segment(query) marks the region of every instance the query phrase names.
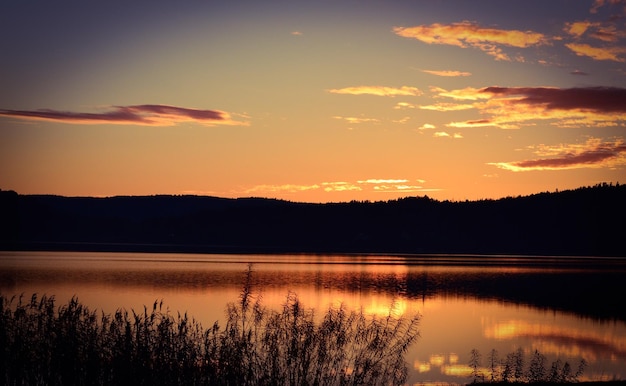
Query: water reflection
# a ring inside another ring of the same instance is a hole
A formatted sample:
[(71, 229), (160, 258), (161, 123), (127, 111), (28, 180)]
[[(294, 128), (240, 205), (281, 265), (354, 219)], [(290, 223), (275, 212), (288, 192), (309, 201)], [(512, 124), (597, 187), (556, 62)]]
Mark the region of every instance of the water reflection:
[(0, 257), (0, 292), (4, 294), (54, 294), (61, 303), (75, 295), (90, 307), (112, 314), (118, 307), (140, 309), (160, 298), (173, 311), (187, 311), (206, 326), (223, 319), (226, 303), (237, 299), (248, 263), (253, 262), (252, 284), (267, 307), (280, 307), (290, 291), (295, 292), (304, 305), (323, 314), (329, 307), (341, 304), (362, 309), (369, 314), (386, 315), (393, 303), (397, 313), (421, 313), (421, 337), (407, 357), (412, 365), (410, 382), (469, 382), (469, 350), (478, 349), (485, 355), (494, 348), (503, 356), (522, 347), (528, 358), (534, 350), (540, 350), (551, 361), (558, 357), (571, 362), (573, 366), (583, 357), (590, 363), (584, 379), (624, 378), (626, 366), (626, 313), (619, 296), (626, 270), (621, 262), (598, 261), (585, 265), (583, 260), (548, 259), (541, 261), (525, 258), (490, 259), (488, 264), (477, 265), (481, 260), (475, 257), (462, 259), (441, 256), (428, 259), (376, 256), (334, 256), (180, 255), (81, 253), (2, 253)]

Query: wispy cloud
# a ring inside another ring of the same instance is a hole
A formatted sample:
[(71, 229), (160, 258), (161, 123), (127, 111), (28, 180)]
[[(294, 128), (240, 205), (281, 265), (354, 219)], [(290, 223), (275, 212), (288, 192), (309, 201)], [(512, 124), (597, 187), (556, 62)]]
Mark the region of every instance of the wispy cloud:
[(430, 105), (420, 105), (419, 107), (420, 109), (438, 111), (444, 112), (447, 111), (455, 111), (466, 110), (475, 108), (474, 104), (465, 104), (447, 103), (438, 103)]
[(590, 13), (595, 14), (598, 12), (599, 8), (600, 8), (606, 5), (612, 6), (617, 5), (622, 5), (623, 9), (623, 13), (624, 11), (626, 14), (626, 1), (622, 0), (594, 0), (594, 1), (590, 9)]
[(410, 109), (414, 109), (418, 106), (407, 102), (398, 102), (393, 108), (393, 109), (400, 110)]
[(96, 113), (84, 112), (71, 112), (46, 109), (36, 110), (10, 110), (0, 109), (0, 116), (29, 120), (40, 120), (60, 122), (74, 124), (118, 124), (152, 126), (172, 126), (182, 122), (194, 122), (209, 126), (216, 125), (244, 125), (248, 123), (234, 121), (228, 113), (216, 110), (203, 110), (163, 105), (134, 105), (132, 106), (112, 106), (108, 111)]
[(444, 77), (460, 77), (471, 76), (470, 72), (457, 71), (449, 70), (421, 70), (419, 71), (433, 75)]
[(459, 122), (451, 122), (446, 126), (453, 127), (478, 127), (491, 126), (506, 129), (514, 129), (524, 125), (531, 125), (537, 120), (550, 120), (553, 125), (564, 127), (584, 126), (595, 127), (617, 126), (626, 124), (626, 89), (613, 87), (560, 88), (542, 87), (488, 87), (480, 89), (470, 88), (449, 91), (440, 89), (436, 90), (439, 95), (459, 100), (467, 100), (476, 101), (471, 104), (482, 114), (483, 118)]
[(425, 123), (425, 124), (419, 127), (418, 130), (428, 130), (435, 129), (436, 127), (435, 125), (427, 123)]
[(488, 99), (491, 97), (489, 95), (479, 92), (483, 89), (479, 89), (471, 87), (467, 87), (463, 89), (450, 90), (446, 90), (438, 87), (431, 87), (430, 91), (436, 94), (436, 97), (445, 97), (457, 100), (468, 100), (475, 101), (481, 99)]
[(418, 96), (423, 94), (418, 88), (406, 86), (398, 87), (400, 88), (381, 86), (357, 86), (355, 87), (350, 87), (338, 89), (331, 89), (327, 91), (336, 94), (365, 95), (386, 96), (390, 97), (401, 96)]
[(244, 190), (243, 192), (246, 194), (255, 194), (260, 193), (264, 194), (285, 193), (294, 193), (306, 191), (311, 190), (315, 190), (320, 188), (318, 184), (308, 185), (286, 184), (278, 185), (262, 184), (264, 185), (258, 185)]
[(593, 22), (585, 20), (565, 24), (564, 31), (574, 38), (577, 39), (581, 38), (586, 35), (591, 38), (605, 42), (611, 43), (616, 42), (620, 39), (626, 37), (626, 31), (619, 29), (612, 23), (607, 23)]
[(586, 72), (581, 70), (574, 70), (570, 72), (570, 74), (580, 76), (587, 76), (590, 74)]
[(595, 24), (589, 21), (578, 21), (574, 22), (569, 22), (565, 24), (564, 31), (571, 36), (575, 38), (581, 37), (591, 26)]
[(350, 117), (338, 116), (334, 116), (335, 119), (347, 121), (347, 122), (352, 124), (367, 123), (376, 123), (380, 122), (379, 120), (374, 118), (358, 117)]
[[(326, 192), (357, 191), (362, 191), (366, 190), (376, 192), (385, 192), (389, 193), (406, 192), (404, 193), (422, 191), (424, 188), (420, 185), (412, 185), (408, 179), (367, 179), (365, 180), (359, 180), (355, 183), (351, 182), (325, 182), (321, 184), (323, 188)], [(422, 184), (426, 181), (423, 180), (416, 180), (415, 182)]]
[(458, 133), (450, 134), (446, 132), (441, 132), (443, 131), (439, 132), (435, 132), (433, 135), (433, 137), (440, 138), (448, 138), (459, 139), (463, 138), (462, 134)]
[(553, 109), (574, 110), (578, 109), (600, 113), (626, 113), (626, 89), (614, 87), (559, 88), (543, 87), (488, 87), (481, 90), (482, 93), (490, 94), (496, 96), (513, 97), (516, 102), (532, 105), (537, 105), (544, 106), (548, 109)]
[(380, 193), (397, 193), (428, 192), (441, 190), (436, 188), (426, 188), (422, 186), (426, 181), (418, 179), (412, 181), (408, 179), (383, 179), (373, 178), (364, 180), (352, 181), (333, 181), (307, 185), (290, 184), (272, 185), (260, 185), (245, 189), (242, 193), (246, 194), (265, 195), (270, 195), (287, 193), (291, 194), (313, 190), (321, 190), (328, 193), (339, 192), (355, 192), (364, 191)]
[(396, 27), (392, 30), (399, 36), (416, 39), (425, 43), (432, 44), (442, 44), (455, 46), (464, 48), (469, 47), (477, 48), (492, 56), (497, 60), (502, 60), (509, 61), (512, 59), (502, 50), (502, 46), (522, 48), (543, 44), (547, 44), (549, 40), (543, 34), (531, 31), (508, 30), (493, 28), (486, 28), (472, 22), (464, 21), (459, 23), (445, 24), (436, 23), (429, 25), (422, 25), (411, 27)]
[(603, 141), (597, 138), (592, 138), (587, 140), (584, 144), (562, 144), (554, 146), (541, 145), (533, 148), (535, 154), (542, 158), (511, 162), (497, 162), (488, 164), (499, 168), (516, 172), (523, 171), (546, 170), (557, 170), (587, 168), (591, 168), (614, 167), (622, 165), (626, 165), (626, 145), (622, 139), (611, 141)]
[(574, 52), (577, 56), (586, 56), (591, 58), (595, 60), (607, 60), (619, 62), (626, 62), (626, 58), (619, 56), (626, 53), (626, 47), (595, 47), (588, 44), (576, 43), (568, 43), (564, 45)]
[(426, 181), (419, 179), (420, 180), (415, 180), (419, 185), (412, 184), (410, 180), (406, 179), (370, 179), (358, 181), (359, 184), (365, 184), (371, 186), (374, 192), (383, 192), (390, 193), (388, 192), (398, 193), (402, 192), (403, 193), (414, 192), (429, 191), (438, 190), (436, 189), (425, 189), (422, 185)]
[[(623, 15), (617, 18), (601, 21), (594, 21), (584, 20), (566, 23), (563, 30), (574, 41), (565, 44), (565, 46), (577, 55), (591, 58), (600, 61), (613, 61), (622, 63), (626, 61), (624, 54), (626, 54), (626, 47), (619, 42), (626, 38), (626, 25), (618, 22), (626, 14), (626, 5), (623, 8)], [(600, 7), (608, 3), (613, 4), (617, 4), (620, 2), (612, 1), (605, 2), (601, 1), (595, 3), (592, 9), (592, 13)], [(621, 1), (623, 6), (626, 2)]]
[(362, 189), (361, 187), (353, 183), (340, 181), (341, 182), (325, 182), (321, 183), (322, 187), (325, 192), (333, 192), (354, 191), (361, 191)]
[(369, 179), (365, 180), (362, 180), (356, 181), (360, 184), (401, 184), (406, 183), (410, 180), (404, 179)]

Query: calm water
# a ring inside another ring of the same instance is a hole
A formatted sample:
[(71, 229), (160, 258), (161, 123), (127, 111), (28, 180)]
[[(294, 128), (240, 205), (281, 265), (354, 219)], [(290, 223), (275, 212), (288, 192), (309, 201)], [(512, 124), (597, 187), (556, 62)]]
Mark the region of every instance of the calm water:
[(206, 327), (223, 318), (226, 304), (237, 300), (248, 266), (252, 263), (254, 289), (267, 307), (279, 307), (290, 291), (296, 293), (303, 304), (321, 314), (331, 306), (341, 304), (373, 314), (386, 315), (393, 301), (402, 313), (420, 313), (420, 338), (407, 355), (409, 366), (409, 384), (433, 382), (466, 383), (470, 381), (467, 365), (471, 349), (477, 349), (483, 354), (485, 366), (487, 354), (495, 348), (501, 358), (521, 347), (529, 361), (531, 353), (537, 350), (548, 357), (548, 367), (557, 358), (570, 362), (575, 370), (582, 357), (589, 363), (582, 380), (626, 379), (626, 312), (623, 291), (626, 278), (626, 262), (621, 259), (548, 258), (457, 256), (412, 256), (222, 255), (38, 252), (0, 252), (0, 293), (10, 295), (23, 293), (29, 297), (33, 293), (55, 295), (60, 304), (75, 295), (90, 308), (110, 313), (121, 307), (138, 310), (161, 298), (173, 313), (186, 311)]

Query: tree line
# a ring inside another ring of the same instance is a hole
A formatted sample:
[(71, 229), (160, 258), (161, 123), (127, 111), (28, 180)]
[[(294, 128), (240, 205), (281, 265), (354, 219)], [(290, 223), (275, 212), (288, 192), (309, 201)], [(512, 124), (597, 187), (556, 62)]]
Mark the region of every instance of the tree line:
[(492, 200), (460, 201), (437, 201), (425, 195), (386, 201), (358, 201), (318, 204), (259, 198), (228, 199), (202, 196), (124, 196), (104, 198), (23, 195), (10, 191), (0, 191), (0, 247), (7, 250), (24, 248), (211, 252), (254, 252), (371, 253), (447, 253), (626, 256), (626, 245), (622, 241), (626, 226), (622, 220), (626, 215), (626, 185), (604, 183), (589, 187)]

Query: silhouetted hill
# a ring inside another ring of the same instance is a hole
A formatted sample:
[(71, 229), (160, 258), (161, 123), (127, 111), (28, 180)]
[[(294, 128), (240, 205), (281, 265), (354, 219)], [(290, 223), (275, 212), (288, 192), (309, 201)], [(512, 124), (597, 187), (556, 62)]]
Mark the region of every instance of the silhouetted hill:
[(53, 249), (210, 252), (328, 252), (383, 253), (456, 253), (626, 256), (626, 185), (602, 184), (573, 190), (491, 200), (456, 202), (434, 200), (427, 197), (411, 197), (383, 202), (358, 202), (314, 204), (255, 198), (231, 199), (200, 196), (156, 196), (93, 198), (40, 195), (20, 195), (11, 191), (0, 191), (0, 247), (4, 249)]

